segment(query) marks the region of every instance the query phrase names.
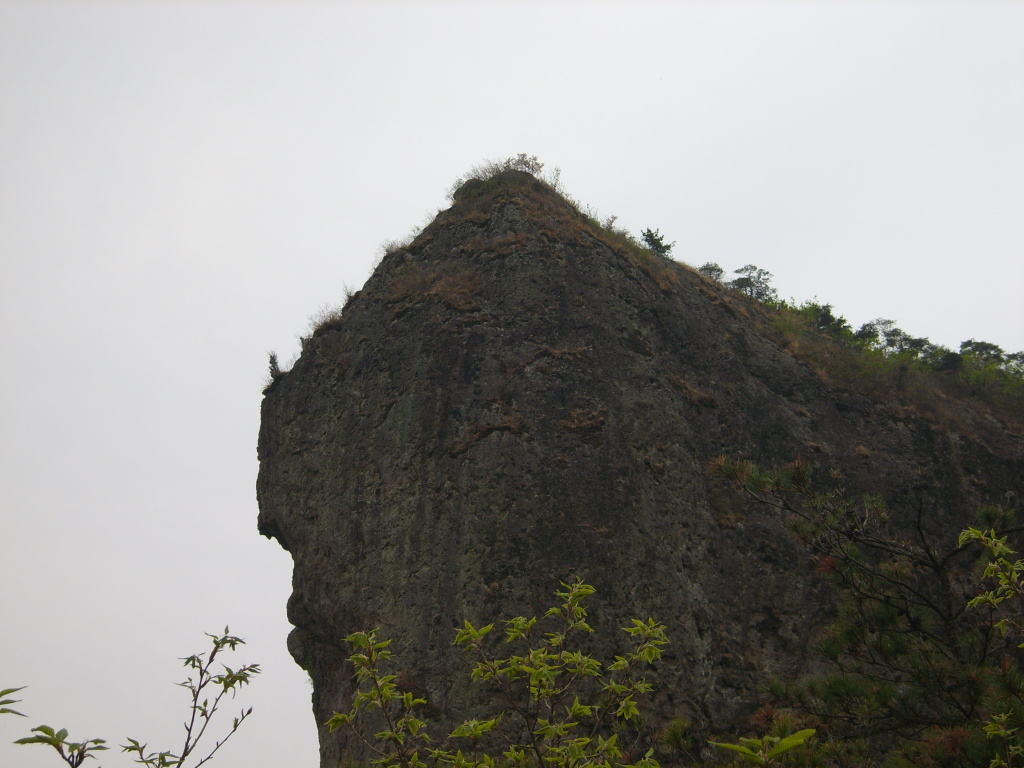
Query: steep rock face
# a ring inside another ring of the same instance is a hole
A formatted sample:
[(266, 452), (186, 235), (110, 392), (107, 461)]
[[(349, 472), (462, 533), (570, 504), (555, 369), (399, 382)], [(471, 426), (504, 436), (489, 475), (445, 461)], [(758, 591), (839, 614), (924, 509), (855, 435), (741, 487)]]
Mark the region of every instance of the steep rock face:
[[(591, 611), (600, 634), (593, 651), (606, 659), (624, 648), (614, 628), (648, 615), (668, 625), (672, 647), (657, 677), (656, 715), (689, 717), (722, 729), (749, 710), (765, 677), (794, 675), (805, 663), (814, 628), (827, 619), (831, 597), (778, 519), (743, 505), (705, 475), (708, 461), (722, 453), (774, 465), (804, 455), (823, 467), (840, 467), (852, 488), (874, 488), (895, 496), (925, 487), (954, 525), (978, 502), (1013, 485), (1024, 466), (1021, 439), (1000, 429), (998, 454), (976, 438), (937, 428), (912, 415), (833, 388), (761, 333), (750, 315), (758, 311), (683, 266), (624, 247), (527, 174), (507, 173), (488, 182), (471, 181), (412, 245), (389, 255), (336, 321), (315, 332), (292, 371), (278, 378), (265, 393), (259, 447), (259, 531), (278, 540), (294, 557), (290, 651), (312, 677), (317, 723), (346, 708), (352, 687), (343, 638), (354, 630), (378, 627), (390, 637), (406, 683), (428, 694), (436, 718), (459, 720), (470, 702), (467, 664), (451, 648), (453, 629), (465, 618), (481, 623), (539, 610), (561, 582), (579, 576), (598, 587)], [(321, 725), (322, 766), (361, 754), (342, 732), (329, 735)]]

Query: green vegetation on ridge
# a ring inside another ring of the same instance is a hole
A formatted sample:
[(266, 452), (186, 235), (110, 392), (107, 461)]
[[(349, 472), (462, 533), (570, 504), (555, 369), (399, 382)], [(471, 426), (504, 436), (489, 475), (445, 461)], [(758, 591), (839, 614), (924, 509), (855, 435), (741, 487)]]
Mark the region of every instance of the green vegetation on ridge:
[[(736, 270), (734, 279), (725, 280), (725, 269), (712, 261), (694, 269), (670, 258), (673, 246), (659, 230), (646, 228), (639, 238), (618, 224), (615, 216), (603, 217), (568, 194), (562, 186), (560, 169), (545, 173), (545, 165), (534, 155), (522, 154), (501, 161), (484, 162), (457, 179), (448, 192), (452, 201), (484, 201), (528, 174), (565, 201), (576, 214), (578, 222), (559, 222), (569, 236), (582, 223), (648, 274), (662, 291), (672, 292), (684, 274), (699, 275), (730, 295), (752, 302), (753, 318), (787, 350), (812, 368), (830, 385), (863, 393), (884, 401), (897, 400), (927, 415), (955, 423), (959, 417), (947, 401), (950, 397), (973, 400), (991, 410), (998, 418), (1024, 424), (1024, 351), (1008, 352), (994, 343), (968, 338), (955, 350), (903, 331), (892, 319), (878, 318), (855, 329), (828, 304), (815, 299), (802, 302), (780, 300), (770, 272), (750, 263)], [(310, 336), (341, 321), (343, 310), (324, 308), (311, 321)], [(409, 249), (429, 228), (418, 228), (405, 239), (383, 245), (384, 256)], [(424, 276), (418, 290), (444, 296), (445, 281), (438, 277), (437, 286)], [(284, 373), (272, 352), (268, 385)], [(473, 306), (471, 299), (460, 295), (459, 306)], [(346, 288), (346, 307), (354, 294)]]
[(753, 318), (787, 350), (815, 370), (830, 385), (867, 394), (882, 400), (898, 399), (927, 415), (957, 421), (948, 401), (951, 396), (961, 401), (973, 400), (991, 409), (999, 418), (1019, 424), (1024, 420), (1024, 351), (1009, 353), (996, 344), (969, 338), (955, 350), (932, 342), (926, 337), (913, 337), (889, 319), (879, 318), (854, 329), (844, 317), (836, 315), (832, 306), (813, 299), (799, 303), (778, 299), (776, 290), (770, 285), (772, 274), (751, 264), (735, 271), (741, 276), (731, 281), (723, 280), (724, 270), (715, 263), (706, 263), (696, 270), (717, 285), (753, 301), (760, 312)]

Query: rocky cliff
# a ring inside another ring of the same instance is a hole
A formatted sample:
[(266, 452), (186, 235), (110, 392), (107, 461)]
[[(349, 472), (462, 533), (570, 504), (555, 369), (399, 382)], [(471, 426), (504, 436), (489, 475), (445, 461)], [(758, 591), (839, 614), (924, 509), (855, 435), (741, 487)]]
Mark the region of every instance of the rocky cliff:
[[(829, 383), (774, 342), (757, 321), (758, 308), (680, 264), (625, 245), (527, 173), (506, 172), (489, 181), (470, 180), (412, 245), (389, 254), (340, 316), (313, 333), (293, 370), (276, 378), (266, 391), (259, 443), (259, 530), (288, 549), (294, 560), (290, 650), (314, 681), (313, 708), (318, 724), (346, 707), (352, 688), (343, 639), (351, 631), (376, 627), (393, 639), (405, 683), (428, 695), (438, 719), (462, 718), (468, 703), (468, 665), (451, 647), (454, 626), (532, 612), (548, 604), (558, 583), (579, 575), (599, 589), (591, 608), (601, 634), (593, 651), (605, 658), (623, 650), (613, 628), (649, 615), (668, 625), (672, 647), (658, 675), (653, 711), (659, 716), (685, 716), (721, 729), (749, 711), (765, 677), (792, 675), (804, 665), (814, 630), (827, 618), (832, 598), (776, 517), (744, 505), (708, 478), (705, 467), (719, 453), (775, 464), (803, 455), (822, 468), (839, 467), (853, 490), (872, 488), (894, 498), (924, 489), (955, 528), (976, 504), (1015, 485), (1024, 467), (1024, 441), (993, 423), (999, 448), (976, 432), (955, 429)], [(322, 766), (334, 766), (359, 750), (321, 727)]]

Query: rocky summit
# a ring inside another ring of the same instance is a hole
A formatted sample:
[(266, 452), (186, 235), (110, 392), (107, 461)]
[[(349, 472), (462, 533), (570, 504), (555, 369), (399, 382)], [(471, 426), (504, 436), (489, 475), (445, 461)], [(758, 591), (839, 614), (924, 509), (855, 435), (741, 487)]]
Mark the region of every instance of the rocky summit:
[(654, 720), (681, 717), (719, 729), (730, 728), (755, 707), (766, 679), (792, 678), (808, 668), (813, 637), (833, 609), (831, 590), (777, 514), (748, 505), (707, 474), (708, 463), (721, 454), (775, 466), (802, 456), (822, 472), (842, 473), (848, 490), (939, 499), (953, 538), (976, 504), (1014, 485), (1024, 466), (1022, 435), (989, 418), (967, 416), (951, 425), (824, 377), (777, 340), (757, 303), (600, 225), (531, 174), (506, 170), (489, 179), (471, 179), (414, 242), (387, 254), (363, 289), (307, 339), (293, 369), (276, 375), (265, 391), (259, 445), (259, 531), (277, 540), (294, 559), (290, 652), (311, 677), (324, 768), (364, 755), (351, 736), (322, 726), (334, 711), (347, 711), (354, 686), (344, 638), (356, 630), (378, 628), (392, 643), (403, 686), (429, 698), (432, 719), (456, 723), (473, 711), (470, 661), (452, 647), (454, 629), (468, 619), (478, 625), (544, 609), (561, 583), (580, 577), (598, 589), (591, 601), (594, 655), (609, 660), (626, 645), (619, 627), (650, 616), (667, 625), (671, 645), (653, 680), (657, 690), (646, 707)]

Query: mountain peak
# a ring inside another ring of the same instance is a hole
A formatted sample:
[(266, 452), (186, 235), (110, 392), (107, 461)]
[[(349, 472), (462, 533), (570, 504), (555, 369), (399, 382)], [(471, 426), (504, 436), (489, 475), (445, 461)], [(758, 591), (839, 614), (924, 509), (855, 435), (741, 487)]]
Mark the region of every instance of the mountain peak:
[[(317, 723), (346, 708), (354, 690), (343, 638), (357, 630), (381, 627), (413, 688), (426, 692), (438, 720), (455, 723), (475, 701), (463, 660), (450, 651), (454, 628), (467, 619), (478, 625), (540, 610), (559, 583), (581, 577), (597, 587), (602, 619), (610, 629), (652, 616), (668, 626), (673, 650), (658, 677), (651, 722), (683, 717), (719, 732), (734, 727), (756, 705), (763, 682), (807, 672), (814, 635), (833, 607), (805, 552), (786, 532), (783, 520), (740, 503), (710, 480), (704, 468), (717, 455), (739, 456), (774, 466), (801, 456), (843, 475), (848, 488), (908, 499), (925, 487), (940, 500), (946, 521), (964, 520), (987, 488), (1010, 488), (1024, 469), (1020, 452), (996, 457), (981, 440), (936, 429), (923, 419), (829, 385), (766, 334), (756, 306), (690, 269), (643, 248), (625, 233), (605, 227), (530, 173), (505, 170), (487, 179), (471, 179), (455, 190), (453, 203), (410, 243), (387, 254), (367, 284), (338, 317), (307, 340), (297, 365), (266, 391), (259, 443), (259, 528), (291, 552), (295, 563), (289, 649), (313, 680)], [(363, 757), (361, 744), (321, 727), (323, 766)], [(609, 659), (619, 652), (613, 630), (594, 637), (594, 652)]]

